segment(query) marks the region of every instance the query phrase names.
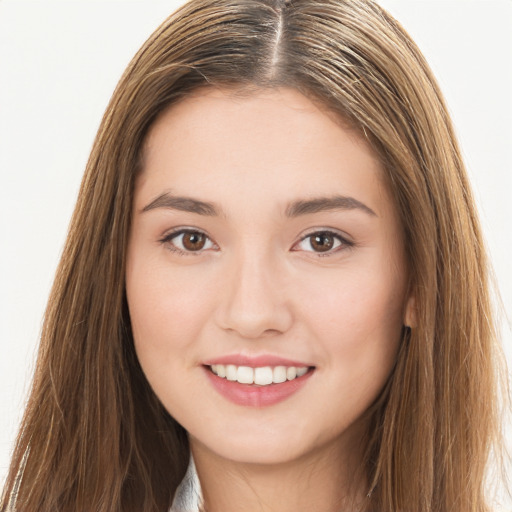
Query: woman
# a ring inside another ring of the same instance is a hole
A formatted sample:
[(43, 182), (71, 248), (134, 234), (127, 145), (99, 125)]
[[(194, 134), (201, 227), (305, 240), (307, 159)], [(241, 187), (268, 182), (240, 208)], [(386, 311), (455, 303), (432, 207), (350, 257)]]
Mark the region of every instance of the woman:
[(167, 510), (173, 501), (193, 454), (201, 484), (204, 510), (471, 510), (487, 510), (483, 485), (489, 449), (497, 439), (493, 335), (483, 245), (463, 165), (441, 95), (422, 56), (397, 23), (372, 2), (292, 1), (192, 1), (167, 20), (141, 49), (125, 73), (106, 112), (86, 172), (67, 243), (47, 311), (35, 380), (1, 508), (5, 509), (10, 495), (17, 510)]

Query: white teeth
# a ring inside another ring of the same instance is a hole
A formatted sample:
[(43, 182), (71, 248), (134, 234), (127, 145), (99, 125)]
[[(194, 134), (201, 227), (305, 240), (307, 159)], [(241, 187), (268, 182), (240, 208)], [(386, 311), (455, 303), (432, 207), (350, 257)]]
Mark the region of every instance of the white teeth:
[(237, 379), (236, 379), (239, 383), (248, 384), (252, 384), (254, 381), (254, 372), (253, 368), (248, 367), (244, 366), (239, 366), (237, 372)]
[(273, 382), (276, 383), (281, 383), (286, 381), (287, 379), (287, 371), (286, 367), (282, 366), (278, 366), (273, 369)]
[(287, 370), (286, 377), (287, 375), (287, 380), (291, 380), (295, 379), (297, 375), (297, 371), (296, 367), (288, 367)]
[(299, 367), (301, 368), (297, 368), (297, 377), (300, 377), (306, 374), (308, 369), (307, 367)]
[(226, 368), (226, 376), (227, 380), (232, 381), (236, 381), (237, 379), (237, 367), (234, 365), (227, 365)]
[(273, 379), (273, 373), (271, 367), (257, 367), (254, 371), (254, 383), (258, 385), (268, 385), (272, 383)]
[(212, 372), (222, 378), (225, 378), (230, 381), (236, 381), (243, 384), (255, 384), (261, 386), (282, 383), (288, 380), (293, 380), (304, 375), (308, 372), (309, 367), (279, 366), (273, 367), (267, 366), (254, 368), (246, 366), (216, 364), (210, 366)]

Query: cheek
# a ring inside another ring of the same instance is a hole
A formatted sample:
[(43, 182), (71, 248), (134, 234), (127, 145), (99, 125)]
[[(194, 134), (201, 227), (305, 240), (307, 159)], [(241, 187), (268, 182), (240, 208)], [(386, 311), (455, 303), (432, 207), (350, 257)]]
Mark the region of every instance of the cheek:
[(373, 374), (377, 379), (385, 379), (393, 364), (401, 335), (404, 286), (402, 277), (396, 272), (370, 265), (358, 271), (340, 271), (323, 279), (317, 275), (317, 279), (304, 283), (303, 290), (300, 301), (304, 304), (301, 315), (307, 320), (309, 333), (316, 338), (320, 354), (326, 361), (326, 365), (340, 368), (338, 375), (351, 375), (350, 383), (363, 383)]
[(126, 280), (126, 290), (135, 345), (139, 359), (143, 366), (147, 362), (154, 366), (174, 365), (176, 361), (189, 354), (193, 341), (199, 338), (204, 324), (203, 319), (209, 316), (211, 307), (208, 290), (200, 287), (204, 282), (201, 277), (190, 272), (172, 272), (170, 264), (137, 257), (136, 254), (128, 260)]
[(311, 312), (308, 316), (318, 319), (317, 329), (329, 331), (351, 332), (358, 338), (360, 334), (376, 329), (381, 331), (401, 325), (401, 316), (403, 304), (403, 286), (400, 279), (388, 273), (364, 271), (344, 272), (326, 274), (325, 279), (317, 278), (303, 282), (301, 301), (304, 305), (303, 312)]
[[(143, 371), (150, 385), (168, 411), (178, 412), (186, 410), (189, 403), (200, 403), (202, 399), (201, 395), (195, 391), (197, 387), (191, 370), (197, 363), (200, 356), (196, 342), (200, 338), (203, 327), (202, 319), (209, 316), (207, 298), (209, 293), (197, 294), (197, 287), (201, 283), (183, 275), (169, 272), (169, 264), (164, 268), (147, 260), (138, 262), (134, 258), (129, 262), (126, 278), (126, 290), (136, 353)], [(185, 394), (176, 390), (190, 390)], [(177, 417), (178, 421), (183, 418)]]
[(330, 414), (333, 432), (341, 427), (345, 428), (358, 419), (377, 398), (392, 372), (401, 338), (402, 322), (401, 316), (402, 306), (401, 286), (396, 287), (397, 280), (384, 277), (380, 274), (367, 272), (344, 274), (337, 286), (332, 280), (328, 288), (318, 287), (322, 283), (317, 282), (301, 300), (309, 300), (303, 314), (308, 322), (308, 331), (314, 340), (323, 378), (318, 381), (321, 388), (320, 396), (330, 396), (335, 404)]

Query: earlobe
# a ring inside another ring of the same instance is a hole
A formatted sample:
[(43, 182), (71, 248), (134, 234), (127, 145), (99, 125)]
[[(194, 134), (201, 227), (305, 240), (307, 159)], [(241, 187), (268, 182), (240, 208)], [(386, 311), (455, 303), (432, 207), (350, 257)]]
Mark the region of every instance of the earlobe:
[(407, 301), (404, 314), (404, 325), (407, 327), (412, 328), (416, 327), (417, 323), (417, 314), (415, 298), (413, 295), (410, 295)]

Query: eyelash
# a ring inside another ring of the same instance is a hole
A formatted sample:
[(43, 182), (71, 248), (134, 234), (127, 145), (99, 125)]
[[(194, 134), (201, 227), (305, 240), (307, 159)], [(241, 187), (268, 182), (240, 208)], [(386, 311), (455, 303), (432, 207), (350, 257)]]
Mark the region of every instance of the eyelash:
[(309, 233), (302, 237), (293, 247), (295, 247), (299, 245), (306, 240), (310, 239), (309, 245), (311, 246), (311, 241), (312, 237), (317, 236), (328, 236), (334, 238), (340, 244), (325, 252), (311, 250), (306, 252), (312, 252), (318, 257), (327, 257), (332, 256), (342, 251), (347, 250), (351, 248), (355, 245), (354, 242), (350, 241), (339, 233), (339, 232), (327, 229), (322, 230), (317, 230)]
[[(306, 240), (310, 239), (314, 236), (329, 236), (335, 239), (339, 244), (333, 248), (324, 252), (311, 250), (305, 252), (310, 252), (315, 254), (319, 257), (328, 257), (338, 253), (338, 252), (352, 248), (355, 244), (344, 237), (339, 233), (335, 231), (325, 229), (311, 232), (302, 237), (290, 250), (297, 251), (296, 247)], [(200, 256), (204, 251), (210, 249), (202, 249), (195, 251), (182, 249), (173, 244), (172, 241), (181, 235), (188, 234), (197, 234), (205, 237), (213, 246), (217, 247), (216, 245), (206, 233), (198, 229), (186, 228), (180, 228), (165, 235), (159, 242), (166, 245), (169, 250), (183, 256)], [(311, 248), (311, 240), (310, 245)]]
[(178, 247), (172, 243), (173, 240), (181, 235), (188, 234), (196, 234), (204, 236), (209, 241), (216, 246), (208, 235), (202, 231), (197, 229), (187, 228), (180, 228), (167, 234), (163, 238), (159, 240), (160, 243), (165, 244), (168, 249), (180, 255), (187, 256), (198, 256), (202, 254), (206, 249), (202, 249), (197, 251), (185, 250)]

